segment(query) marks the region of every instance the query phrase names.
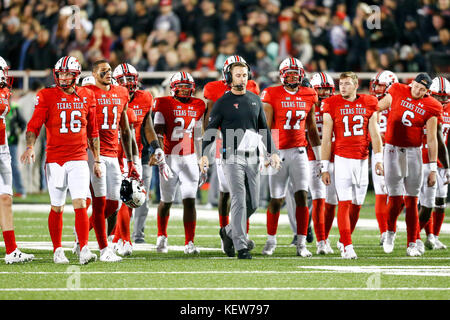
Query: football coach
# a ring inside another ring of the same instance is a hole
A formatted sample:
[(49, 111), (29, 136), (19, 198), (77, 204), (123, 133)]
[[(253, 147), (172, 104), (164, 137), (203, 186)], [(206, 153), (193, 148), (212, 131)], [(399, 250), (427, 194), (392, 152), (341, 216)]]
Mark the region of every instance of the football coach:
[[(247, 246), (246, 227), (247, 219), (257, 210), (259, 199), (260, 164), (259, 153), (265, 152), (266, 166), (270, 165), (279, 170), (281, 161), (268, 128), (261, 101), (258, 95), (246, 90), (246, 86), (250, 75), (250, 67), (245, 63), (236, 62), (232, 65), (230, 69), (225, 75), (225, 79), (232, 89), (225, 93), (213, 106), (210, 116), (208, 125), (203, 136), (202, 153), (199, 163), (201, 172), (205, 173), (209, 165), (208, 155), (215, 139), (217, 130), (220, 129), (223, 139), (223, 147), (222, 152), (224, 173), (230, 187), (231, 199), (231, 205), (230, 212), (231, 222), (220, 230), (220, 235), (223, 241), (225, 253), (230, 257), (234, 257), (237, 249), (239, 259), (251, 259), (252, 257)], [(261, 140), (265, 148), (259, 148)]]

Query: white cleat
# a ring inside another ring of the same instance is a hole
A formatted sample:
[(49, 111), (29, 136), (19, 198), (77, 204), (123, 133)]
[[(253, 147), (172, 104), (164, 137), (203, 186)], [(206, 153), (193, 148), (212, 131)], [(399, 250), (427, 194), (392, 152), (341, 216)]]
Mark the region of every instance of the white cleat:
[(410, 242), (406, 252), (407, 256), (413, 257), (417, 257), (422, 255), (421, 254), (419, 250), (418, 251), (417, 246), (415, 242)]
[(133, 248), (131, 243), (127, 241), (126, 240), (120, 248), (119, 246), (118, 253), (119, 255), (124, 256), (130, 256), (132, 254)]
[(342, 254), (342, 258), (347, 259), (357, 259), (357, 256), (355, 251), (354, 250), (353, 245), (347, 245), (344, 249), (344, 253)]
[(6, 264), (21, 263), (32, 261), (34, 259), (34, 255), (32, 254), (28, 254), (22, 253), (17, 247), (14, 251), (9, 254), (6, 254), (4, 259)]
[(119, 252), (123, 251), (123, 243), (122, 239), (119, 239), (118, 242), (113, 242), (111, 247), (112, 249), (115, 254), (119, 254)]
[(59, 264), (68, 264), (69, 262), (69, 261), (66, 257), (64, 253), (64, 251), (62, 247), (60, 247), (55, 250), (53, 259), (54, 263)]
[(316, 254), (325, 254), (329, 253), (327, 251), (327, 246), (325, 240), (322, 240), (317, 243), (316, 242), (317, 249)]
[(329, 240), (330, 239), (326, 239), (326, 246), (327, 254), (333, 254), (334, 252), (335, 251), (331, 248), (331, 244)]
[(79, 261), (81, 265), (83, 265), (87, 264), (92, 261), (94, 261), (94, 263), (97, 259), (97, 255), (92, 253), (88, 247), (89, 246), (85, 245), (80, 252), (79, 257)]
[(383, 232), (380, 237), (380, 246), (382, 246), (386, 239), (387, 233), (385, 232)]
[(447, 246), (441, 242), (438, 238), (439, 237), (435, 237), (435, 249), (438, 250), (446, 250), (447, 248)]
[(199, 254), (200, 252), (200, 250), (196, 247), (192, 241), (188, 241), (190, 242), (186, 245), (185, 244), (184, 253), (187, 254)]
[(436, 240), (434, 235), (433, 234), (429, 234), (427, 237), (427, 239), (424, 244), (426, 248), (426, 249), (430, 250), (434, 250), (436, 246)]
[(118, 262), (122, 260), (122, 258), (114, 253), (112, 249), (110, 247), (106, 247), (100, 251), (100, 259), (98, 259), (102, 262)]
[(383, 249), (385, 253), (392, 253), (394, 248), (395, 234), (395, 232), (387, 231), (386, 234), (386, 239), (383, 244)]
[(80, 255), (80, 246), (78, 242), (74, 242), (74, 245), (72, 249), (71, 248), (72, 253), (77, 255), (78, 258)]
[(158, 236), (157, 240), (156, 249), (158, 253), (168, 253), (168, 241), (167, 237), (162, 235), (163, 236)]
[(312, 253), (307, 249), (306, 245), (299, 245), (298, 243), (297, 248), (297, 256), (306, 257), (312, 257)]
[(276, 248), (277, 244), (276, 240), (267, 240), (265, 245), (262, 251), (262, 254), (265, 255), (272, 256)]
[(338, 240), (336, 244), (337, 248), (341, 253), (341, 256), (344, 252), (344, 247), (343, 243), (342, 243)]
[(420, 239), (416, 239), (416, 247), (417, 249), (420, 253), (422, 256), (425, 252), (425, 247), (423, 241)]

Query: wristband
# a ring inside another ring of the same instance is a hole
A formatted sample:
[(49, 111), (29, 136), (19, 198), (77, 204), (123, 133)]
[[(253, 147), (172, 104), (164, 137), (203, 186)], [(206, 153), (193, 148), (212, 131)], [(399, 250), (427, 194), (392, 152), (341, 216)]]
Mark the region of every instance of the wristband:
[(321, 160), (321, 171), (324, 172), (328, 172), (329, 160)]
[(320, 150), (321, 146), (320, 145), (318, 146), (313, 146), (312, 148), (315, 158), (315, 159), (320, 161), (321, 159), (320, 154)]
[(137, 155), (133, 155), (133, 162), (136, 164), (140, 163), (139, 162), (139, 156)]
[(33, 146), (28, 146), (26, 149), (26, 150), (33, 149)]
[(430, 167), (430, 171), (432, 171), (436, 172), (437, 170), (437, 163), (435, 162), (431, 162), (429, 163)]
[(95, 161), (95, 163), (99, 163), (100, 165), (101, 161)]
[(380, 151), (380, 153), (375, 153), (373, 156), (373, 161), (376, 163), (380, 162), (381, 164), (383, 161), (383, 155)]

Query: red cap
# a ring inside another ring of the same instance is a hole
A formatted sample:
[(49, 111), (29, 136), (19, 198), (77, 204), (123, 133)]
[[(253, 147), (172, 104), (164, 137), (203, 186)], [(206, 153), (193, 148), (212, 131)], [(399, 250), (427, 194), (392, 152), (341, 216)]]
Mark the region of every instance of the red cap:
[(170, 0), (160, 0), (160, 6), (170, 6), (172, 5), (172, 1)]
[(346, 18), (346, 14), (343, 12), (338, 11), (337, 13), (336, 11), (336, 16), (342, 20), (344, 20)]

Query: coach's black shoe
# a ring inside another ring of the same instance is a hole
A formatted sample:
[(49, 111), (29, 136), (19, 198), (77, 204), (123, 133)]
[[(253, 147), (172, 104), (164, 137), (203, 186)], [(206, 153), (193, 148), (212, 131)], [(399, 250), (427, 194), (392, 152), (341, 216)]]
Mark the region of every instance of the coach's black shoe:
[(142, 238), (137, 238), (133, 241), (137, 244), (142, 244), (146, 243), (144, 239)]
[(306, 239), (307, 243), (312, 243), (314, 241), (314, 237), (313, 232), (311, 226), (312, 225), (309, 225)]
[(252, 257), (248, 249), (245, 248), (245, 249), (238, 250), (238, 259), (252, 259)]
[(225, 227), (222, 227), (219, 233), (223, 243), (223, 249), (225, 253), (228, 257), (234, 257), (235, 255), (235, 251), (233, 242), (231, 238), (226, 234)]

